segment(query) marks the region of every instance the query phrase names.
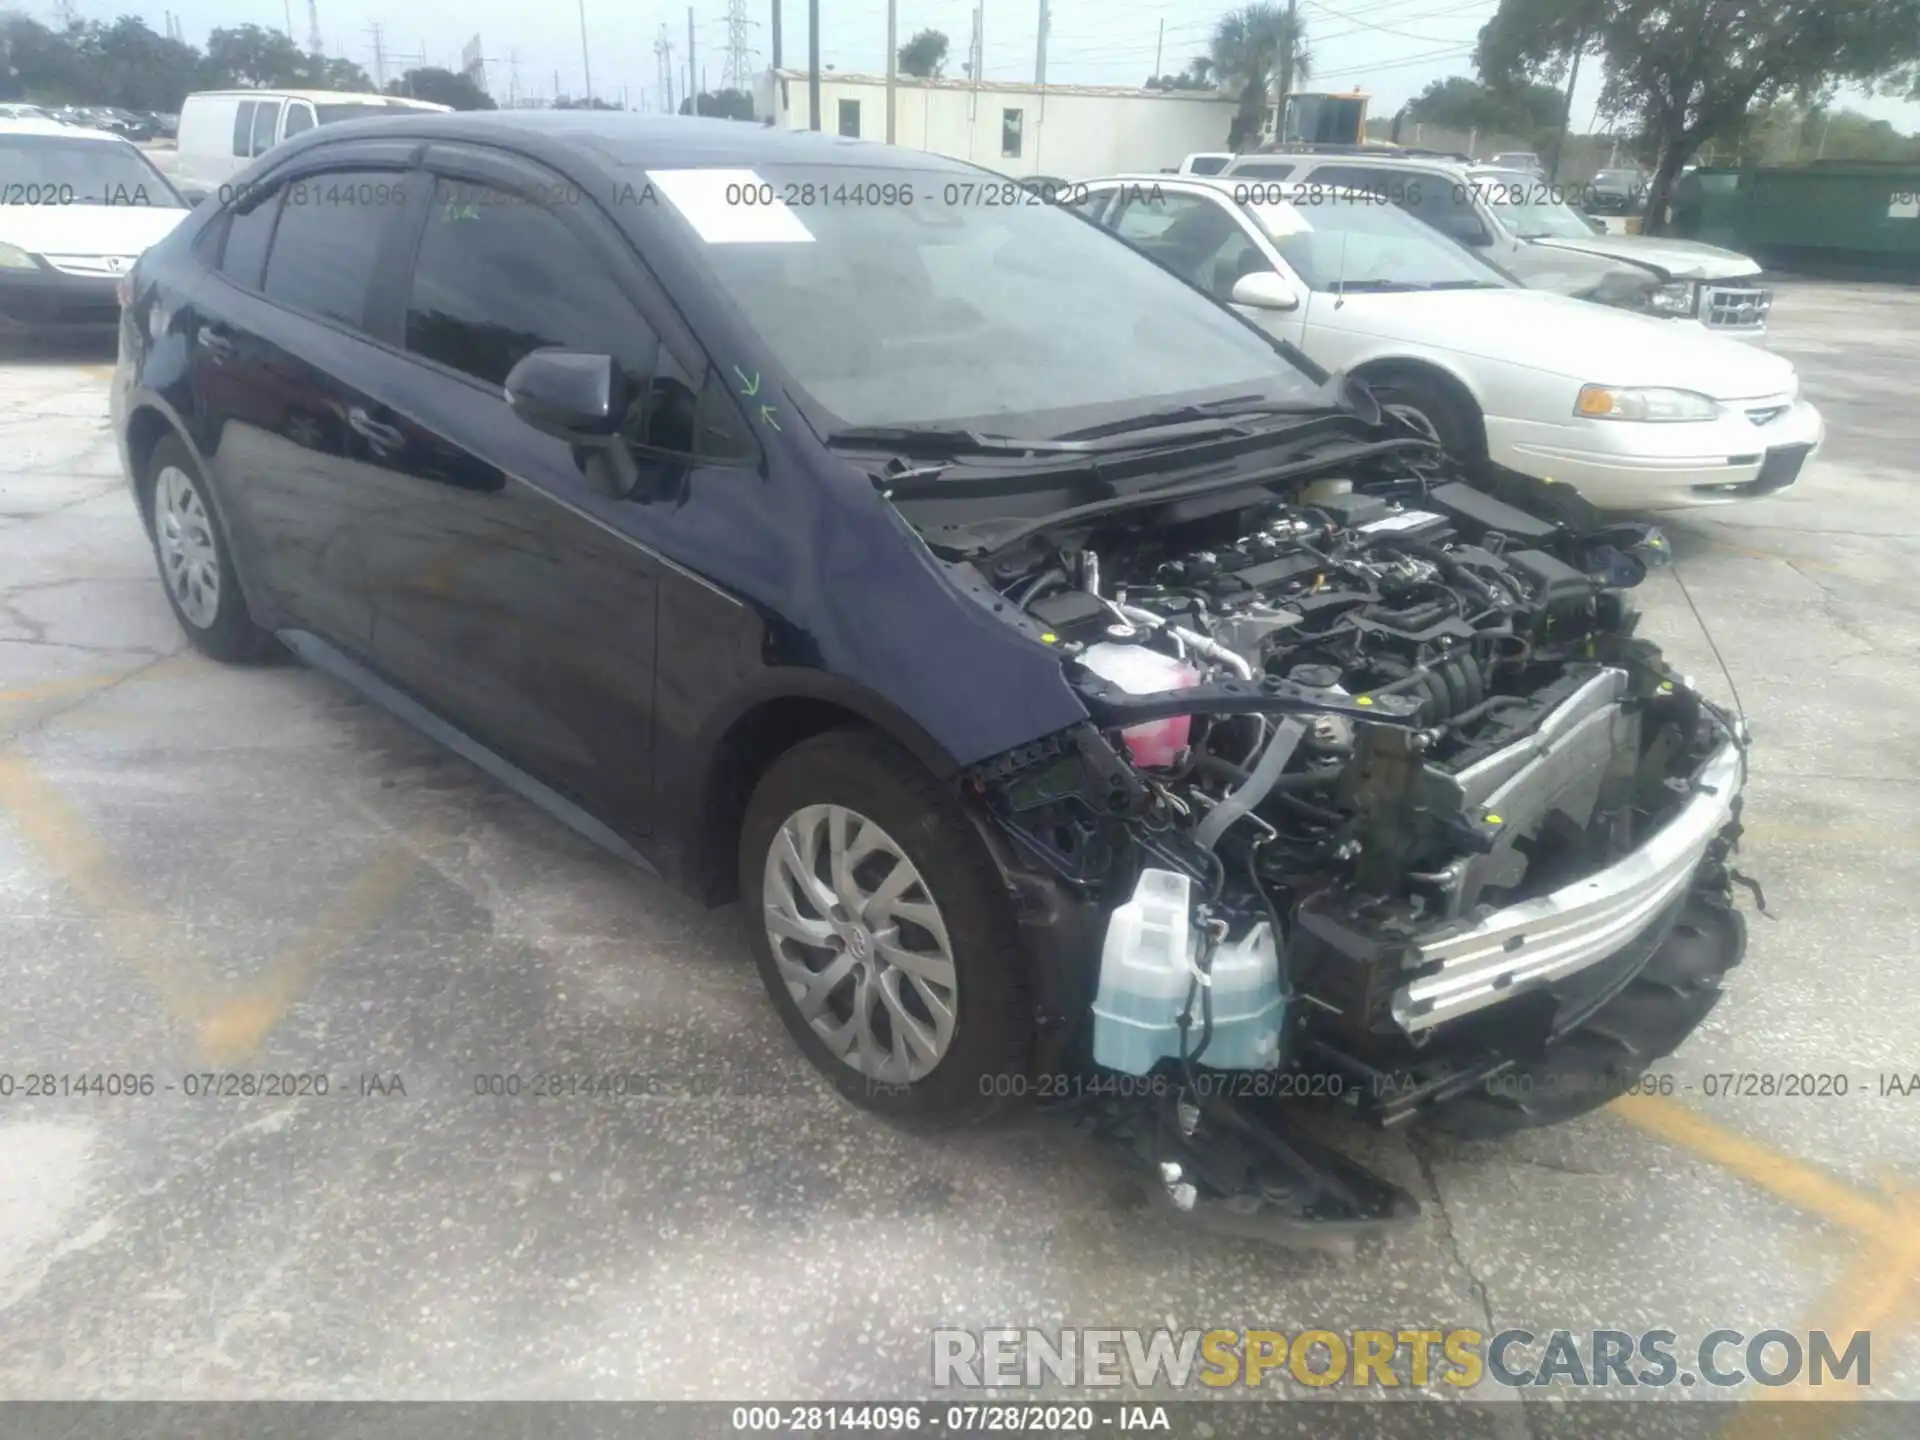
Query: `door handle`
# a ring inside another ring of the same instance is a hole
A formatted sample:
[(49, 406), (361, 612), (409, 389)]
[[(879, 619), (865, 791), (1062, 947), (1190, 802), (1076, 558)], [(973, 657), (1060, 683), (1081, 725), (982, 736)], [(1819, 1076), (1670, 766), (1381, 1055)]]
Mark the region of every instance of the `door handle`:
[(196, 342), (217, 363), (223, 363), (233, 358), (236, 353), (236, 346), (232, 340), (212, 328), (203, 326), (197, 333)]
[(353, 406), (348, 409), (347, 417), (350, 427), (377, 449), (385, 451), (396, 451), (405, 447), (405, 437), (398, 428), (374, 419), (363, 407)]

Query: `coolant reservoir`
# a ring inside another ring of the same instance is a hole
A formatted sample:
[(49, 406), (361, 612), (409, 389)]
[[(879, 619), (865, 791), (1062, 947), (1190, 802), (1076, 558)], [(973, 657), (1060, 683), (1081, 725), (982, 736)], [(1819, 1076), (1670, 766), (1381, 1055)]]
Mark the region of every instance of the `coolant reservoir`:
[[(1106, 643), (1091, 645), (1079, 658), (1088, 670), (1130, 694), (1143, 695), (1194, 687), (1201, 681), (1201, 672), (1193, 665), (1143, 646)], [(1164, 767), (1174, 764), (1190, 742), (1191, 716), (1180, 715), (1137, 725), (1121, 731), (1134, 764), (1144, 767)]]
[[(1098, 1064), (1129, 1074), (1146, 1074), (1159, 1060), (1180, 1058), (1181, 1040), (1178, 1018), (1187, 1003), (1197, 943), (1191, 917), (1191, 880), (1181, 873), (1144, 868), (1131, 899), (1114, 911), (1105, 937), (1094, 1014), (1093, 1056)], [(1279, 1063), (1285, 1004), (1279, 988), (1278, 956), (1270, 925), (1261, 921), (1241, 940), (1216, 945), (1208, 968), (1212, 981), (1212, 1034), (1198, 1062), (1209, 1068), (1227, 1070), (1273, 1069)], [(1201, 1037), (1200, 1006), (1197, 998), (1187, 1044), (1198, 1047)]]

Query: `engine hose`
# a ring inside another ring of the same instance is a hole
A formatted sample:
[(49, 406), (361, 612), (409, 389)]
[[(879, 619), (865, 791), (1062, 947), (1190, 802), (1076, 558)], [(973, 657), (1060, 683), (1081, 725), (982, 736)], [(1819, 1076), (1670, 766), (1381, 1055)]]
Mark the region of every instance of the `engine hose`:
[(1289, 715), (1279, 721), (1258, 763), (1245, 783), (1229, 793), (1207, 815), (1196, 828), (1193, 840), (1204, 850), (1211, 851), (1227, 828), (1262, 802), (1274, 786), (1308, 727), (1299, 717)]
[[(1280, 794), (1324, 788), (1339, 779), (1342, 767), (1322, 765), (1311, 769), (1282, 774), (1272, 785), (1269, 794)], [(1246, 782), (1252, 774), (1246, 767), (1216, 755), (1202, 755), (1194, 766), (1201, 774), (1228, 784)]]
[(1471, 573), (1453, 557), (1425, 542), (1403, 537), (1389, 537), (1380, 543), (1427, 560), (1436, 566), (1447, 579), (1459, 587), (1469, 591), (1488, 605), (1498, 605), (1497, 597), (1485, 583)]
[(1448, 662), (1442, 669), (1448, 695), (1448, 703), (1442, 717), (1458, 714), (1467, 709), (1471, 703), (1465, 673), (1466, 666), (1461, 660), (1455, 659)]
[(1446, 729), (1460, 729), (1499, 708), (1531, 703), (1524, 698), (1511, 696), (1492, 696), (1445, 721)]

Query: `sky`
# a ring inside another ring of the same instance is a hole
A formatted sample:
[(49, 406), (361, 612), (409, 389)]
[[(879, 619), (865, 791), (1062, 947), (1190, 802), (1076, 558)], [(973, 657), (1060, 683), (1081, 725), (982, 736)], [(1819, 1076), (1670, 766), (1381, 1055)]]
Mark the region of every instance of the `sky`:
[[(480, 35), (492, 93), (504, 103), (509, 95), (551, 97), (555, 86), (573, 96), (584, 92), (580, 18), (584, 8), (593, 91), (604, 97), (661, 109), (657, 45), (665, 25), (680, 94), (687, 56), (688, 6), (663, 0), (385, 0), (317, 0), (325, 48), (375, 70), (374, 25), (380, 26), (389, 77), (422, 62), (457, 69), (460, 47)], [(1298, 0), (1306, 20), (1316, 88), (1367, 90), (1374, 116), (1389, 116), (1431, 80), (1472, 73), (1471, 53), (1478, 30), (1494, 12), (1498, 0)], [(1052, 0), (1046, 76), (1053, 83), (1138, 85), (1152, 72), (1158, 52), (1161, 72), (1175, 71), (1204, 50), (1214, 22), (1230, 5), (1177, 5), (1158, 0)], [(304, 45), (308, 31), (307, 0), (71, 0), (81, 18), (104, 20), (136, 13), (160, 31), (169, 12), (180, 19), (186, 40), (203, 47), (212, 27), (250, 23), (284, 30), (291, 5), (292, 33)], [(821, 65), (845, 71), (884, 72), (887, 0), (821, 0)], [(1039, 0), (982, 0), (985, 12), (985, 79), (1033, 80)], [(975, 0), (897, 0), (900, 42), (922, 28), (940, 29), (950, 40), (948, 73), (958, 75), (968, 50)], [(720, 87), (726, 62), (727, 0), (699, 0), (692, 6), (694, 47), (704, 89)], [(782, 59), (787, 66), (805, 67), (808, 9), (803, 0), (784, 0)], [(1920, 104), (1847, 95), (1842, 102), (1910, 132), (1920, 131)], [(753, 70), (769, 63), (772, 0), (743, 0)], [(1589, 129), (1602, 80), (1598, 66), (1585, 65), (1572, 112), (1575, 130)], [(37, 0), (17, 7), (51, 20), (55, 5)]]

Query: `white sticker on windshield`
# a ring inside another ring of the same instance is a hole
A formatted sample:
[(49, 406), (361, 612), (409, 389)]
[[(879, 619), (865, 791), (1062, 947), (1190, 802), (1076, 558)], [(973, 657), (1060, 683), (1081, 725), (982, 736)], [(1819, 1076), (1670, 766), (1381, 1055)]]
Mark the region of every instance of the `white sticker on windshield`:
[(1269, 202), (1253, 204), (1248, 207), (1268, 234), (1275, 238), (1310, 232), (1312, 228), (1301, 214), (1298, 208), (1290, 204)]
[(649, 170), (648, 178), (706, 242), (712, 244), (812, 242), (815, 238), (800, 219), (779, 197), (778, 188), (750, 169)]

